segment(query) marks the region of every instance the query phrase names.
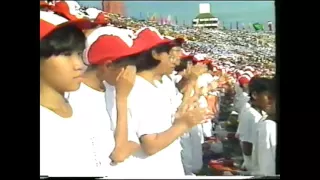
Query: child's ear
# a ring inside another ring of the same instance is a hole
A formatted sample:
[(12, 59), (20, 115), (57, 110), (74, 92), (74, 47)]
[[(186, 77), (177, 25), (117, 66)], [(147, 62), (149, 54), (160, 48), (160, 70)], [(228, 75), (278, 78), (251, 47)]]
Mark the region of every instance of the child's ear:
[(256, 92), (252, 92), (251, 95), (254, 100), (257, 99), (257, 93)]
[(152, 53), (152, 57), (157, 60), (160, 60), (159, 55), (154, 49), (151, 53)]

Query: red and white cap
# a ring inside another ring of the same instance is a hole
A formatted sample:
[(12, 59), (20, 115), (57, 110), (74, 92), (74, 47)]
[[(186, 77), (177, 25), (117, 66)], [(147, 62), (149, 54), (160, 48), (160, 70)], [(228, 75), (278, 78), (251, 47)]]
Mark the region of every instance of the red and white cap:
[(50, 12), (40, 11), (40, 40), (42, 39), (51, 32), (57, 28), (67, 25), (75, 25), (81, 29), (89, 29), (95, 26), (94, 22), (93, 24), (89, 19), (80, 19), (69, 21), (65, 18), (55, 14), (52, 12)]
[(64, 17), (69, 20), (73, 20), (85, 18), (90, 18), (82, 12), (80, 10), (80, 6), (78, 2), (74, 1), (59, 1), (58, 3), (57, 1), (52, 9), (54, 12)]
[(134, 41), (126, 29), (121, 29), (116, 27), (108, 26), (100, 27), (94, 30), (87, 38), (86, 44), (86, 48), (84, 52), (84, 58), (85, 64), (90, 65), (88, 64), (95, 65), (102, 64), (108, 61), (114, 61), (120, 58), (136, 54), (142, 52), (145, 48), (144, 44), (140, 45), (134, 42)]
[(195, 54), (194, 57), (196, 61), (201, 61), (205, 60), (207, 55), (205, 54)]
[(251, 78), (255, 76), (254, 75), (251, 71), (244, 71), (243, 75), (247, 75)]
[(86, 13), (87, 13), (90, 19), (95, 19), (94, 21), (98, 24), (105, 25), (109, 24), (110, 21), (109, 21), (108, 17), (107, 17), (105, 12), (102, 11), (95, 8), (88, 8), (87, 10), (86, 8)]
[(183, 38), (176, 38), (172, 40), (171, 40), (167, 38), (163, 37), (157, 29), (153, 27), (143, 27), (135, 32), (136, 39), (135, 40), (136, 44), (137, 44), (140, 46), (144, 45), (145, 46), (145, 50), (148, 50), (156, 46), (163, 44), (173, 44), (171, 45), (181, 44), (185, 42)]
[(183, 49), (182, 48), (182, 53), (181, 60), (187, 59), (190, 58), (194, 59), (194, 55), (189, 52), (187, 52)]
[[(193, 62), (199, 64), (205, 64), (209, 63), (206, 59), (207, 54), (206, 56), (206, 54), (202, 54), (198, 53), (194, 55)], [(210, 62), (211, 64), (211, 61)]]
[(251, 78), (247, 75), (244, 75), (240, 76), (238, 80), (241, 85), (244, 85), (249, 83)]

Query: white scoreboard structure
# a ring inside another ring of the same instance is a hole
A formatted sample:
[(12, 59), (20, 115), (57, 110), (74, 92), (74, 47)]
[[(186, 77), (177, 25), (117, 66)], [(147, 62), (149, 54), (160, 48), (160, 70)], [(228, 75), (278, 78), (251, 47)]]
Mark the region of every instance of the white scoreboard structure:
[(199, 12), (200, 14), (207, 13), (211, 13), (211, 7), (209, 3), (200, 3), (199, 6)]
[(211, 13), (211, 5), (208, 3), (200, 3), (199, 6), (199, 14), (195, 19), (194, 18), (192, 23), (193, 27), (197, 27), (212, 28), (218, 28), (219, 24), (219, 22), (218, 18), (214, 17)]

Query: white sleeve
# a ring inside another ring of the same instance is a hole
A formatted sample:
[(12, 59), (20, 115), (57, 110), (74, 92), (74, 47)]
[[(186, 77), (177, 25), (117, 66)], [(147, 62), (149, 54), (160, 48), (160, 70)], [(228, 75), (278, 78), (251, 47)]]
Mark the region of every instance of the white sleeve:
[(241, 141), (243, 141), (247, 142), (252, 143), (254, 142), (253, 137), (253, 135), (254, 127), (253, 127), (255, 123), (254, 119), (255, 117), (249, 112), (247, 113), (245, 113), (245, 115), (241, 121), (242, 125), (242, 128), (240, 132)]
[(276, 138), (276, 124), (273, 122), (264, 122), (265, 126), (259, 130), (259, 152), (258, 156), (259, 166), (260, 175), (269, 176), (271, 176), (276, 175), (275, 170), (275, 158)]

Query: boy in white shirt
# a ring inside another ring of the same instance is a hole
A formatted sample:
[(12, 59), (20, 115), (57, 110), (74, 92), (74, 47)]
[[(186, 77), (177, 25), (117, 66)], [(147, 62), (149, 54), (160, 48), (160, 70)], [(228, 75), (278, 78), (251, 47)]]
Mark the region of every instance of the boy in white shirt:
[[(169, 102), (169, 99), (162, 97), (163, 93), (161, 93), (157, 96), (159, 92), (158, 88), (148, 83), (139, 76), (136, 79), (134, 86), (127, 99), (128, 105), (123, 109), (127, 109), (127, 113), (118, 114), (116, 106), (125, 106), (127, 103), (118, 104), (117, 98), (119, 98), (118, 94), (121, 89), (116, 89), (117, 85), (116, 76), (104, 76), (106, 83), (106, 97), (107, 109), (112, 121), (112, 129), (114, 130), (117, 143), (117, 138), (124, 134), (128, 138), (127, 142), (123, 141), (122, 148), (126, 145), (127, 149), (118, 150), (121, 153), (126, 155), (126, 159), (121, 163), (116, 165), (117, 169), (109, 177), (119, 176), (120, 177), (157, 177), (162, 175), (169, 176), (179, 173), (176, 169), (171, 168), (166, 165), (162, 166), (160, 162), (170, 157), (164, 157), (160, 155), (153, 155), (167, 146), (181, 133), (180, 131), (184, 132), (186, 123), (181, 122), (192, 122), (196, 121), (198, 123), (205, 113), (201, 113), (199, 111), (193, 111), (194, 118), (190, 118), (190, 113), (186, 113), (181, 117), (185, 121), (180, 121), (176, 122), (169, 134), (165, 132), (154, 131), (155, 135), (147, 142), (138, 137), (144, 136), (146, 130), (149, 132), (155, 128), (163, 128), (162, 124), (164, 116), (166, 119), (169, 115), (169, 122), (172, 124), (171, 113), (158, 113), (169, 107), (165, 102)], [(138, 36), (134, 43), (124, 36), (126, 45), (119, 47), (114, 47), (112, 41), (104, 39), (111, 33), (115, 36), (115, 32), (110, 32), (104, 35), (103, 30), (95, 31), (88, 37), (88, 46), (86, 54), (90, 61), (90, 56), (98, 62), (106, 58), (119, 53), (138, 51), (142, 52), (141, 48), (145, 49), (146, 42), (154, 43), (149, 36), (146, 41), (142, 35)], [(125, 69), (118, 68), (112, 64), (102, 71), (108, 71), (115, 74), (124, 73)], [(124, 115), (128, 118), (127, 123), (123, 123), (126, 119), (119, 121), (119, 117)], [(123, 58), (134, 58), (128, 54)], [(154, 128), (149, 127), (149, 123), (156, 126)], [(159, 98), (160, 102), (155, 104)], [(149, 142), (150, 141), (156, 141), (155, 143)], [(142, 149), (139, 149), (139, 143), (140, 145)], [(167, 154), (166, 151), (161, 154)], [(175, 166), (176, 162), (171, 164)], [(138, 88), (140, 83), (141, 89)], [(137, 147), (139, 151), (135, 151)], [(148, 126), (147, 129), (143, 127)], [(117, 151), (117, 144), (115, 151)], [(91, 41), (89, 39), (91, 35)], [(168, 142), (162, 142), (170, 140)]]
[(266, 105), (264, 110), (268, 113), (268, 117), (264, 120), (258, 123), (258, 131), (257, 138), (258, 140), (256, 145), (258, 165), (257, 171), (252, 173), (252, 175), (272, 176), (276, 176), (276, 154), (277, 136), (277, 132), (276, 109), (276, 84), (274, 79), (270, 80), (271, 86), (269, 101), (265, 101), (265, 105)]
[[(113, 56), (109, 53), (110, 45), (104, 44), (105, 42), (112, 43), (112, 47), (121, 49), (122, 45), (126, 43), (119, 37), (129, 36), (126, 32), (121, 29), (113, 27), (102, 27), (94, 30), (88, 34), (87, 42), (88, 46), (85, 51), (86, 52), (85, 61), (89, 64), (88, 68), (83, 77), (83, 82), (79, 90), (69, 94), (69, 102), (75, 107), (74, 110), (79, 112), (78, 114), (87, 121), (87, 127), (93, 131), (87, 131), (88, 134), (98, 147), (95, 148), (97, 159), (99, 160), (101, 172), (104, 176), (110, 176), (116, 173), (116, 167), (110, 167), (110, 163), (109, 154), (113, 162), (122, 162), (133, 152), (139, 148), (139, 144), (128, 141), (128, 138), (126, 134), (127, 130), (122, 131), (122, 126), (118, 126), (117, 130), (121, 132), (114, 135), (111, 118), (106, 108), (106, 102), (104, 80), (111, 81), (115, 84), (115, 89), (117, 89), (116, 108), (118, 114), (120, 114), (117, 118), (118, 123), (127, 126), (127, 98), (135, 80), (135, 67), (132, 59), (121, 58), (122, 54), (118, 53)], [(105, 49), (105, 54), (96, 54), (97, 49), (101, 49), (101, 48)], [(114, 39), (116, 35), (119, 39)], [(112, 36), (108, 34), (115, 34)]]
[(243, 167), (249, 171), (255, 171), (257, 164), (256, 159), (256, 155), (253, 148), (256, 141), (257, 123), (265, 117), (265, 113), (262, 109), (264, 108), (264, 102), (266, 98), (266, 94), (268, 93), (269, 89), (269, 83), (268, 85), (269, 80), (265, 78), (255, 78), (250, 81), (249, 86), (249, 95), (251, 99), (250, 102), (251, 105), (248, 104), (239, 114), (239, 125), (237, 130), (241, 144), (243, 153), (244, 161)]
[[(130, 133), (130, 120), (128, 114), (128, 97), (135, 80), (135, 58), (126, 58), (143, 50), (143, 47), (133, 49), (133, 48), (129, 46), (133, 44), (133, 40), (128, 32), (116, 27), (99, 27), (91, 32), (87, 38), (87, 46), (85, 50), (85, 55), (84, 59), (89, 66), (89, 70), (86, 74), (85, 83), (98, 89), (100, 89), (101, 98), (95, 101), (99, 101), (98, 105), (92, 101), (93, 96), (88, 95), (90, 94), (83, 95), (82, 99), (90, 98), (87, 103), (81, 105), (94, 109), (86, 114), (90, 115), (93, 111), (97, 113), (97, 106), (102, 109), (99, 110), (101, 118), (102, 118), (109, 123), (104, 128), (107, 133), (109, 127), (111, 134), (110, 138), (105, 138), (105, 143), (109, 143), (109, 148), (103, 153), (107, 156), (110, 156), (112, 163), (116, 166), (109, 167), (109, 171), (107, 174), (109, 177), (130, 176), (135, 169), (130, 167), (135, 165), (133, 164), (125, 166), (128, 163), (121, 163), (127, 160), (130, 162), (130, 156), (140, 149), (139, 140), (135, 133)], [(114, 136), (114, 143), (111, 141)], [(79, 95), (77, 100), (81, 100)], [(128, 173), (123, 174), (124, 170)], [(112, 148), (110, 152), (110, 147)]]
[[(136, 43), (137, 46), (141, 45), (148, 46), (147, 50), (139, 55), (136, 65), (137, 71), (137, 77), (133, 88), (129, 96), (129, 111), (132, 124), (130, 125), (139, 139), (142, 150), (132, 155), (138, 159), (132, 169), (136, 170), (131, 176), (146, 177), (179, 177), (184, 176), (184, 172), (180, 155), (181, 147), (179, 141), (180, 136), (194, 126), (206, 119), (208, 114), (203, 110), (198, 109), (194, 109), (187, 112), (176, 114), (174, 121), (172, 118), (172, 110), (170, 104), (170, 100), (166, 94), (157, 87), (154, 81), (166, 74), (170, 74), (173, 70), (175, 66), (174, 62), (181, 56), (179, 52), (180, 45), (172, 44), (179, 42), (166, 40), (162, 39), (157, 30), (147, 28), (138, 31), (139, 33)], [(192, 113), (193, 118), (190, 117)]]
[(89, 20), (71, 21), (50, 12), (46, 12), (40, 11), (40, 176), (56, 176), (60, 177), (81, 176), (94, 176), (97, 174), (92, 171), (92, 167), (95, 163), (92, 154), (92, 150), (90, 145), (86, 138), (81, 135), (84, 127), (81, 121), (73, 110), (73, 108), (64, 97), (65, 92), (75, 91), (79, 89), (81, 81), (81, 77), (84, 67), (82, 60), (82, 54), (85, 47), (85, 36), (80, 27), (85, 24), (84, 28), (91, 24)]

